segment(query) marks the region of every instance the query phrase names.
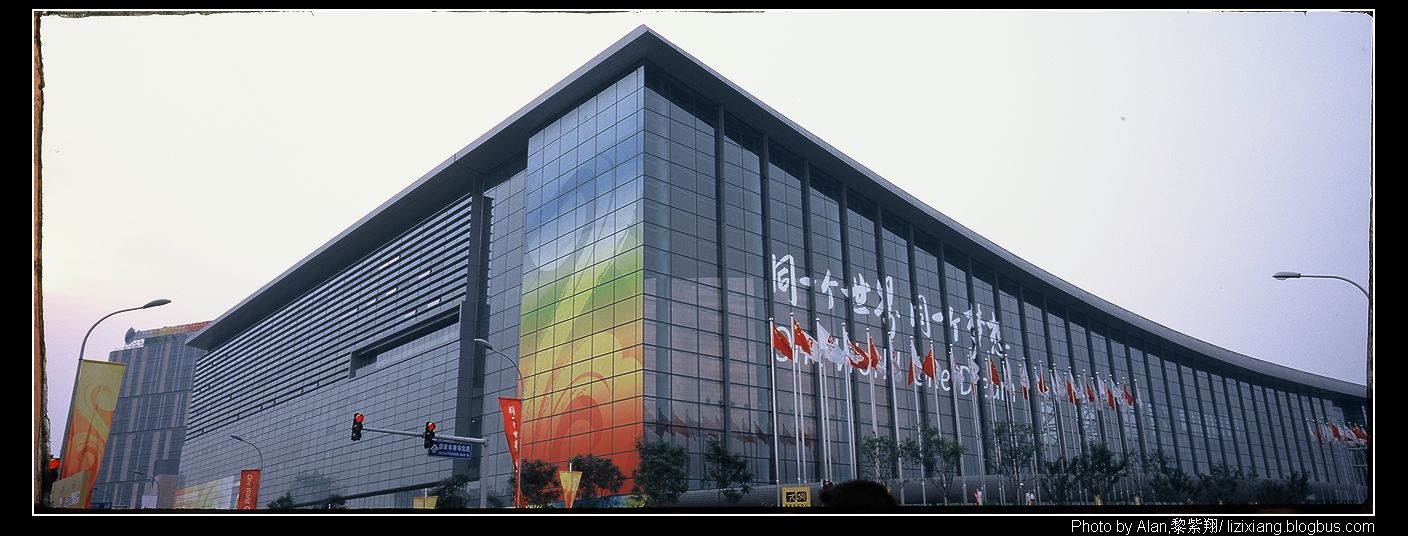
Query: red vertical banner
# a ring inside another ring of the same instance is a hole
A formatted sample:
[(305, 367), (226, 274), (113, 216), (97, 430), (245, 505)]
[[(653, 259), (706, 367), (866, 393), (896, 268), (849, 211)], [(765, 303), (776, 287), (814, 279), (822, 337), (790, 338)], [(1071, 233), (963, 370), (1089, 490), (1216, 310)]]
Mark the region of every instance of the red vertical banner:
[(258, 509), (258, 501), (260, 478), (260, 469), (242, 470), (240, 475), (239, 490), (237, 505), (237, 510), (254, 510)]
[[(499, 397), (499, 402), (504, 421), (504, 432), (514, 469), (515, 478), (521, 480), (520, 463), (520, 428), (521, 398)], [(515, 504), (521, 504), (521, 497), (515, 497)]]
[(569, 509), (573, 506), (579, 485), (581, 475), (582, 471), (559, 471), (561, 486), (565, 507)]

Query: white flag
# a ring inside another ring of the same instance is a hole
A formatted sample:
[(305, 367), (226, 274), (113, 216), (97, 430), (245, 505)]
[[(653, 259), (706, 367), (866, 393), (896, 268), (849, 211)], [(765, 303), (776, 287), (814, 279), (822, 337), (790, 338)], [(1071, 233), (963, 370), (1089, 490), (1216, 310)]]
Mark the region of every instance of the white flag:
[(847, 362), (842, 341), (829, 333), (818, 321), (817, 326), (818, 341), (820, 348), (817, 350), (818, 356), (827, 361), (838, 364), (844, 364)]

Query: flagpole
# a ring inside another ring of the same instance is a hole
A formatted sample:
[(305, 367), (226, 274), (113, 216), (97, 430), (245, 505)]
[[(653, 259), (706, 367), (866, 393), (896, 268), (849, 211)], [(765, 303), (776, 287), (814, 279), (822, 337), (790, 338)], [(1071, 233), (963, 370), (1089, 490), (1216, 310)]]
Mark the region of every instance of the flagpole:
[[(878, 438), (878, 431), (877, 416), (875, 407), (874, 384), (874, 377), (877, 373), (877, 368), (872, 362), (867, 370), (867, 374), (869, 386), (869, 403), (871, 416), (872, 430), (872, 436)], [(867, 340), (867, 360), (871, 359), (869, 355), (873, 349), (873, 338), (868, 327), (866, 328)], [(873, 462), (876, 478), (879, 479), (880, 475), (877, 457)]]
[[(800, 394), (799, 367), (798, 363), (800, 358), (795, 331), (792, 337), (794, 379), (793, 389), (794, 407), (794, 423), (795, 429), (794, 440), (796, 448), (798, 474), (796, 481), (800, 484), (803, 480), (804, 465), (802, 447), (802, 438), (803, 434), (801, 417), (802, 407), (802, 399)], [(789, 330), (796, 325), (794, 315), (789, 312)]]
[[(878, 367), (872, 366), (867, 369), (868, 373), (867, 375), (869, 382), (869, 402), (872, 421), (872, 435), (878, 437), (878, 429), (877, 416), (875, 408), (874, 385), (874, 377), (877, 373)], [(867, 352), (873, 347), (873, 338), (868, 327), (866, 329), (868, 347)], [(878, 464), (876, 477), (878, 478)]]
[[(844, 381), (846, 396), (846, 410), (847, 420), (848, 442), (852, 450), (852, 457), (848, 465), (852, 468), (852, 479), (859, 478), (858, 466), (859, 458), (855, 438), (855, 431), (853, 409), (852, 380), (852, 369), (849, 365), (850, 359), (846, 358), (847, 364), (838, 364), (838, 372), (844, 371)], [(843, 337), (847, 346), (846, 351), (850, 351), (851, 344), (846, 327), (843, 323)]]
[[(957, 377), (952, 377), (950, 394), (951, 402), (954, 407), (955, 438), (962, 447), (960, 407), (958, 401), (959, 386)], [(961, 454), (958, 469), (959, 475), (963, 476), (961, 496), (965, 505), (968, 501), (967, 477)], [(946, 344), (949, 369), (952, 375), (958, 372), (957, 364), (952, 352), (953, 348), (952, 339)], [(953, 336), (956, 338), (956, 327)]]
[[(939, 439), (942, 439), (942, 417), (940, 409), (940, 400), (938, 391), (942, 386), (939, 380), (939, 372), (937, 369), (937, 364), (935, 361), (934, 366), (934, 373), (930, 378), (931, 387), (933, 387), (935, 420), (935, 428)], [(947, 504), (947, 489), (938, 490), (944, 503)], [(932, 340), (929, 340), (929, 353), (933, 352), (933, 345)], [(929, 354), (926, 352), (926, 363)]]
[(775, 471), (775, 484), (779, 485), (782, 477), (780, 462), (780, 455), (778, 431), (780, 424), (778, 420), (776, 389), (776, 375), (775, 368), (776, 354), (775, 350), (771, 350), (773, 346), (772, 341), (776, 333), (775, 324), (773, 318), (768, 318), (769, 331), (768, 338), (770, 351), (773, 358), (768, 360), (770, 371), (770, 390), (772, 406), (773, 452)]
[[(912, 385), (914, 389), (913, 394), (913, 398), (915, 417), (915, 433), (919, 439), (919, 444), (922, 450), (924, 443), (924, 437), (922, 433), (922, 417), (920, 409), (919, 394), (919, 387), (923, 382), (923, 376), (920, 376), (919, 380)], [(921, 501), (927, 506), (927, 495), (925, 483), (927, 480), (927, 472), (921, 462), (918, 468), (921, 473)], [(910, 335), (911, 349), (912, 355), (910, 359), (911, 375), (913, 375), (914, 359), (920, 359), (915, 343), (914, 338)]]
[(815, 318), (811, 333), (817, 333), (817, 345), (812, 346), (812, 352), (822, 354), (817, 358), (817, 394), (821, 399), (821, 411), (817, 411), (817, 422), (819, 427), (817, 434), (821, 440), (821, 473), (818, 473), (819, 480), (831, 480), (831, 455), (828, 448), (826, 437), (826, 361), (825, 352), (827, 352), (825, 340), (821, 340), (821, 318)]
[[(997, 370), (993, 360), (996, 355), (990, 353), (987, 359), (989, 371), (988, 380), (990, 393), (988, 405), (990, 412), (989, 430), (996, 432), (996, 410), (998, 403), (1003, 397), (1003, 385), (999, 382), (994, 390), (991, 372)], [(994, 442), (996, 461), (1001, 459), (1003, 443), (999, 437), (994, 433)], [(1004, 478), (999, 475), (999, 503), (1005, 502)], [(993, 463), (997, 468), (1001, 465)]]
[[(825, 372), (827, 359), (823, 355), (823, 359), (818, 359), (819, 391), (821, 402), (821, 410), (818, 416), (822, 444), (823, 468), (824, 480), (831, 480), (833, 476), (831, 464), (829, 433), (829, 403), (826, 395), (828, 378)], [(818, 334), (818, 342), (822, 343), (823, 352), (830, 353), (829, 341), (821, 341), (820, 318), (814, 318), (816, 326), (814, 332)]]
[[(891, 396), (890, 403), (892, 410), (892, 428), (894, 432), (894, 438), (898, 446), (900, 426), (898, 419), (898, 399), (896, 394), (895, 379), (895, 372), (899, 369), (894, 358), (895, 353), (893, 349), (894, 343), (894, 331), (890, 330), (887, 339), (889, 343), (886, 351), (890, 369), (887, 375)], [(903, 490), (903, 464), (902, 460), (896, 459), (896, 478), (901, 482), (900, 487), (900, 500), (904, 501)]]

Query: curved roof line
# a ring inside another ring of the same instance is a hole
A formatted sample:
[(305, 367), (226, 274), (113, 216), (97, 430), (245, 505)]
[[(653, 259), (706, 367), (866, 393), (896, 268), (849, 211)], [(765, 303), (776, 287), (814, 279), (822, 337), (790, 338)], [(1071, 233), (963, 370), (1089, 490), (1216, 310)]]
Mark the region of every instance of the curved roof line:
[(969, 255), (990, 262), (1005, 262), (1025, 273), (1024, 284), (1034, 283), (1070, 297), (1131, 326), (1236, 368), (1346, 396), (1365, 398), (1365, 386), (1264, 361), (1191, 337), (1134, 313), (1086, 291), (1013, 254), (914, 197), (765, 104), (646, 26), (641, 25), (493, 128), (216, 319), (187, 343), (202, 349), (213, 348), (281, 308), (408, 227), (445, 202), (469, 192), (495, 168), (522, 151), (520, 142), (553, 118), (556, 112), (581, 99), (628, 67), (643, 62), (662, 68), (670, 75), (721, 105), (728, 113), (777, 140), (804, 159), (893, 212), (914, 222), (930, 217), (948, 228), (937, 234), (977, 247)]

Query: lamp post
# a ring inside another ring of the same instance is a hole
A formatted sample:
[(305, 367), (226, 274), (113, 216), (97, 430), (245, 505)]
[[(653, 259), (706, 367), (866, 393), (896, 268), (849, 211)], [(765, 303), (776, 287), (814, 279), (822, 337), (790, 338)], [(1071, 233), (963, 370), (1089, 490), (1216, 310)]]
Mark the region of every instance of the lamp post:
[(142, 477), (146, 480), (150, 481), (154, 486), (154, 490), (159, 500), (160, 490), (159, 482), (152, 476), (147, 474), (142, 471), (138, 470), (133, 470), (132, 473), (138, 476)]
[[(238, 504), (238, 509), (258, 509), (258, 505), (259, 483), (262, 478), (262, 474), (258, 475), (250, 485), (252, 496), (249, 500), (251, 505), (250, 508), (244, 508), (246, 500), (244, 494), (247, 484), (245, 480), (246, 477), (242, 471), (240, 483), (240, 497)], [(251, 442), (246, 440), (239, 436), (231, 434), (229, 437), (239, 442), (247, 444), (255, 449), (258, 456), (259, 463), (257, 469), (258, 473), (262, 473), (264, 462), (261, 451), (258, 446)]]
[(142, 306), (115, 311), (99, 319), (88, 331), (85, 335), (80, 348), (80, 360), (83, 358), (86, 347), (86, 342), (94, 329), (104, 320), (119, 313), (145, 309), (165, 305), (172, 302), (168, 299), (158, 299), (149, 302)]
[[(157, 307), (171, 303), (170, 299), (155, 299), (139, 307), (128, 308), (115, 311), (104, 316), (97, 320), (85, 334), (80, 347), (80, 365), (85, 353), (87, 341), (92, 332), (100, 323), (108, 318), (120, 313)], [(66, 424), (63, 439), (63, 448), (62, 455), (69, 456), (76, 461), (81, 458), (75, 456), (71, 456), (70, 447), (67, 442), (72, 430), (73, 420), (66, 418)], [(76, 369), (75, 373), (69, 409), (71, 414), (77, 396), (78, 378), (78, 372)], [(49, 489), (43, 489), (42, 494), (47, 495)]]
[[(496, 349), (486, 339), (478, 338), (473, 341), (486, 349), (502, 356), (513, 366), (517, 375), (517, 381), (515, 389), (515, 396), (521, 401), (522, 396), (523, 376), (517, 360)], [(514, 461), (515, 483), (515, 500), (518, 508), (522, 508), (521, 482), (522, 478), (521, 471), (521, 461)], [(487, 490), (484, 485), (483, 475), (481, 474), (480, 482), (481, 490), (481, 507), (485, 502), (485, 497)], [(506, 447), (508, 444), (507, 429), (505, 435)]]
[[(1344, 277), (1335, 275), (1326, 275), (1304, 274), (1296, 272), (1282, 271), (1273, 274), (1273, 278), (1280, 280), (1306, 278), (1336, 279), (1349, 283), (1362, 292), (1368, 300), (1366, 355), (1366, 401), (1368, 401), (1372, 392), (1372, 383), (1373, 379), (1372, 370), (1373, 319), (1372, 298), (1368, 290), (1363, 286), (1354, 281)], [(1371, 446), (1366, 446), (1365, 452), (1366, 488), (1371, 484), (1372, 473), (1369, 469), (1372, 457), (1368, 451)], [(1372, 405), (1366, 402), (1365, 425), (1370, 425), (1368, 412)]]
[(262, 456), (262, 451), (253, 443), (248, 441), (237, 435), (230, 435), (229, 437), (235, 440), (249, 445), (255, 449), (258, 456), (259, 462), (258, 469), (262, 470), (264, 464)]

